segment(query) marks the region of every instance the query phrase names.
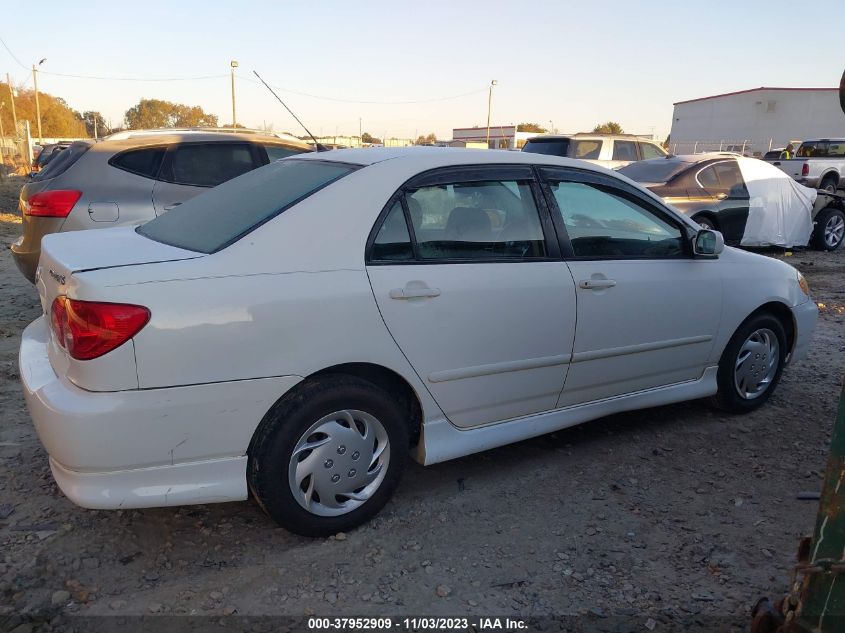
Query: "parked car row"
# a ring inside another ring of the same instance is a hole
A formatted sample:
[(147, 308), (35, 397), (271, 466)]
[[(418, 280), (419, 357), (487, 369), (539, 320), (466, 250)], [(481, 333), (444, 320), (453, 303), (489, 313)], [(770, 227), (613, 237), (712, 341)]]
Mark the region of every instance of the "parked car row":
[(120, 133), (99, 141), (76, 141), (60, 152), (22, 188), (19, 202), (23, 220), (22, 235), (11, 246), (13, 257), (20, 270), (30, 281), (34, 281), (42, 236), (52, 233), (139, 224), (154, 218), (212, 187), (275, 160), (311, 150), (309, 145), (291, 137), (281, 137), (246, 130), (219, 132), (191, 129), (178, 131), (134, 131)]
[(525, 152), (580, 159), (612, 169), (624, 166), (635, 161), (666, 157), (667, 152), (657, 144), (633, 135), (615, 134), (580, 133), (571, 135), (544, 135), (529, 139), (521, 150)]
[(760, 407), (773, 394), (786, 364), (806, 356), (818, 310), (799, 271), (781, 261), (725, 246), (720, 233), (701, 227), (658, 196), (621, 175), (584, 162), (537, 153), (453, 149), (370, 149), (296, 155), (252, 170), (159, 215), (156, 188), (210, 183), (270, 160), (264, 139), (248, 143), (234, 170), (178, 157), (207, 146), (196, 139), (163, 138), (131, 148), (104, 143), (66, 151), (68, 183), (25, 193), (28, 212), (57, 208), (79, 211), (83, 222), (124, 219), (123, 210), (102, 207), (115, 198), (96, 195), (69, 179), (73, 169), (94, 191), (137, 191), (137, 210), (155, 218), (140, 226), (45, 235), (35, 280), (45, 313), (21, 337), (20, 376), (38, 434), (59, 487), (74, 503), (103, 510), (244, 500), (249, 494), (282, 526), (305, 535), (327, 535), (350, 529), (377, 514), (397, 487), (407, 454), (427, 465), (503, 445), (622, 411), (711, 396), (715, 405), (742, 414)]

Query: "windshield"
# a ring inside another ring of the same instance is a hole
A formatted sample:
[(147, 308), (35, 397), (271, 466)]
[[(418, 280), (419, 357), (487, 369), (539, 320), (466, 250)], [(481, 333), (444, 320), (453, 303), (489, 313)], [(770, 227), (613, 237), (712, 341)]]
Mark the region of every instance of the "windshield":
[(529, 140), (524, 146), (522, 150), (524, 152), (534, 153), (546, 155), (562, 156), (563, 157), (568, 156), (570, 140), (571, 139), (536, 140)]
[(170, 211), (136, 229), (138, 233), (153, 240), (181, 248), (204, 253), (213, 253), (233, 243), (262, 224), (329, 184), (359, 168), (359, 166), (327, 161), (284, 159), (254, 170), (224, 183), (187, 201)]
[(689, 163), (676, 160), (669, 160), (665, 158), (659, 158), (631, 163), (617, 170), (620, 173), (635, 181), (642, 183), (665, 183), (689, 167)]

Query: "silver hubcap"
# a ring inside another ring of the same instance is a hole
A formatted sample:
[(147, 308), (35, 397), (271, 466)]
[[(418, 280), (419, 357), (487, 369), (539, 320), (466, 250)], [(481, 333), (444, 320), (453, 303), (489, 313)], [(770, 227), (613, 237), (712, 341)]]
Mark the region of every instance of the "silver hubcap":
[(837, 215), (834, 215), (829, 218), (824, 228), (824, 238), (825, 242), (828, 247), (835, 247), (841, 242), (845, 233), (845, 220), (841, 217)]
[(386, 474), (390, 456), (390, 448), (387, 433), (382, 424), (370, 414), (356, 410), (342, 410), (330, 414), (315, 422), (300, 438), (293, 451), (289, 466), (288, 482), (294, 497), (301, 506), (313, 514), (321, 516), (337, 516), (350, 512), (365, 503), (380, 486)]
[(779, 344), (776, 335), (770, 329), (764, 328), (755, 331), (748, 337), (741, 347), (736, 361), (734, 379), (736, 388), (740, 396), (749, 400), (758, 397), (768, 389), (777, 371), (779, 363)]

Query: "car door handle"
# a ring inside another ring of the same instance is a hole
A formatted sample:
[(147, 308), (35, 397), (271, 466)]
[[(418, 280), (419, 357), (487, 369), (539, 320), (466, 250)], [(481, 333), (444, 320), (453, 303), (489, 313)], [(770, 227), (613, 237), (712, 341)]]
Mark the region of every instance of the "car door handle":
[(403, 300), (415, 298), (423, 298), (440, 296), (441, 292), (438, 288), (394, 288), (389, 291), (390, 298), (399, 300)]
[(166, 211), (167, 211), (171, 210), (176, 207), (183, 203), (179, 202), (177, 202), (170, 205), (167, 205), (162, 208)]
[(593, 290), (598, 289), (603, 289), (613, 287), (616, 285), (616, 281), (608, 279), (590, 279), (588, 280), (583, 280), (579, 282), (579, 287), (583, 289), (589, 289)]

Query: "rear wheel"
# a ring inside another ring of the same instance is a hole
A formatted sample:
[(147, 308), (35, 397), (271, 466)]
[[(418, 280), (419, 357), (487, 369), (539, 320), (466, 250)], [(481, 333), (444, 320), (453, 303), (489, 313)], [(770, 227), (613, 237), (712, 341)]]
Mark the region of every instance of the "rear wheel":
[(353, 376), (327, 375), (315, 380), (309, 380), (274, 406), (261, 423), (249, 452), (248, 481), (253, 495), (268, 515), (287, 530), (307, 536), (325, 536), (351, 529), (370, 519), (383, 507), (398, 485), (408, 450), (408, 430), (402, 409), (386, 392), (376, 385)]
[(830, 193), (836, 193), (837, 187), (837, 180), (835, 176), (826, 176), (821, 182), (819, 187), (820, 189)]
[(812, 237), (812, 244), (816, 249), (821, 250), (833, 251), (840, 247), (845, 237), (845, 212), (838, 208), (834, 207), (827, 207), (819, 212), (815, 219), (815, 225)]
[(769, 313), (761, 313), (750, 318), (743, 323), (732, 336), (721, 357), (717, 373), (718, 392), (712, 399), (717, 408), (736, 413), (744, 413), (752, 411), (765, 403), (776, 387), (782, 372), (787, 350), (787, 342), (784, 329), (779, 320)]

